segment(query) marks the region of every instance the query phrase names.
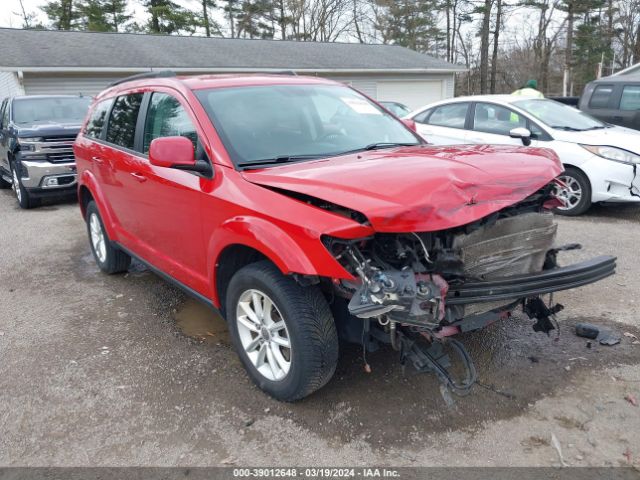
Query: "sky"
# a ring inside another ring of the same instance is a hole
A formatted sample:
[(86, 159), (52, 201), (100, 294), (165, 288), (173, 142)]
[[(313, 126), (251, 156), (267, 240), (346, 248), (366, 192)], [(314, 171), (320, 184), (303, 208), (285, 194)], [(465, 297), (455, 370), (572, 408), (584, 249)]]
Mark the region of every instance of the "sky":
[[(0, 0), (0, 27), (22, 28), (22, 17), (20, 4), (19, 0)], [(47, 18), (38, 7), (46, 3), (46, 0), (22, 0), (27, 13), (34, 13), (38, 16), (38, 20), (45, 22)], [(199, 3), (195, 0), (176, 0), (176, 3), (192, 9), (197, 9)], [(134, 17), (139, 20), (145, 19), (141, 6), (137, 6), (133, 9)]]

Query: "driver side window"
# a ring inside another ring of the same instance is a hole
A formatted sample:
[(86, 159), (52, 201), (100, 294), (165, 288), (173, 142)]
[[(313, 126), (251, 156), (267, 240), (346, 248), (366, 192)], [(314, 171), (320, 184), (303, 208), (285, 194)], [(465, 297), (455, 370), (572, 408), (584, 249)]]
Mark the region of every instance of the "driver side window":
[(143, 139), (143, 153), (147, 154), (149, 150), (152, 140), (162, 137), (175, 136), (183, 136), (190, 139), (194, 146), (194, 151), (197, 150), (198, 142), (198, 137), (194, 126), (189, 116), (178, 100), (172, 96), (164, 93), (157, 92), (152, 94), (149, 104), (146, 117)]
[(477, 103), (475, 107), (473, 131), (502, 135), (508, 135), (512, 129), (527, 126), (527, 122), (525, 118), (511, 109), (496, 104), (482, 103)]

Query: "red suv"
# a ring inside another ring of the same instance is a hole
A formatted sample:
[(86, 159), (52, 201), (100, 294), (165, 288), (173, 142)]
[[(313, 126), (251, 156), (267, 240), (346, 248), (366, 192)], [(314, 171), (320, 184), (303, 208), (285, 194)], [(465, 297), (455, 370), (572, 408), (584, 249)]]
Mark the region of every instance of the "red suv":
[[(280, 400), (299, 400), (327, 383), (336, 369), (340, 339), (360, 343), (365, 354), (387, 343), (399, 351), (400, 361), (437, 374), (447, 392), (466, 393), (477, 377), (473, 362), (455, 334), (481, 329), (520, 307), (534, 320), (533, 328), (547, 333), (554, 328), (554, 315), (563, 307), (543, 300), (544, 295), (596, 281), (614, 273), (615, 258), (607, 256), (560, 268), (556, 262), (558, 251), (576, 245), (554, 248), (556, 228), (550, 208), (558, 205), (552, 182), (563, 169), (554, 153), (544, 149), (488, 146), (433, 147), (425, 143), (411, 128), (376, 103), (346, 85), (323, 79), (291, 76), (205, 76), (180, 79), (167, 73), (141, 76), (114, 84), (96, 98), (74, 147), (77, 160), (80, 203), (96, 262), (105, 273), (125, 272), (132, 256), (202, 301), (218, 308), (227, 320), (234, 344), (251, 378), (259, 387)], [(452, 375), (449, 366), (453, 359), (462, 364), (461, 375)]]

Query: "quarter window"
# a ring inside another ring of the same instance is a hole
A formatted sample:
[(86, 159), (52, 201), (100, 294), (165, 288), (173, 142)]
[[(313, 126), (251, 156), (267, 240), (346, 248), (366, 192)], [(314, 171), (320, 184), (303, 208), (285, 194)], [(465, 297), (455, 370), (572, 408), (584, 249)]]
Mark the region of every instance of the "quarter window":
[(112, 101), (111, 99), (100, 102), (96, 105), (91, 114), (85, 128), (84, 133), (85, 137), (101, 139), (103, 129), (106, 124), (106, 120)]
[(597, 85), (594, 90), (589, 103), (589, 107), (596, 109), (601, 108), (607, 108), (609, 105), (609, 101), (611, 96), (613, 92), (613, 85)]
[(176, 136), (183, 136), (191, 140), (195, 150), (197, 147), (198, 137), (194, 126), (186, 111), (175, 97), (162, 93), (154, 93), (151, 98), (148, 109), (145, 125), (143, 141), (143, 152), (148, 153), (150, 145), (153, 139), (161, 137)]
[(464, 129), (469, 103), (463, 102), (465, 103), (457, 103), (440, 106), (435, 108), (429, 118), (427, 123), (431, 125)]
[(640, 110), (640, 85), (627, 85), (623, 87), (623, 89), (620, 104), (620, 109), (629, 111), (630, 110)]
[(107, 142), (130, 149), (134, 148), (136, 122), (143, 97), (143, 93), (138, 93), (118, 97), (115, 102), (110, 115), (109, 120), (106, 137)]
[(6, 100), (5, 102), (4, 109), (2, 113), (2, 117), (0, 121), (5, 130), (8, 126), (9, 122), (10, 110), (11, 101), (10, 100)]
[(483, 103), (478, 103), (475, 108), (474, 119), (474, 125), (473, 130), (481, 132), (503, 135), (508, 135), (513, 128), (526, 127), (526, 119), (512, 110), (498, 105)]

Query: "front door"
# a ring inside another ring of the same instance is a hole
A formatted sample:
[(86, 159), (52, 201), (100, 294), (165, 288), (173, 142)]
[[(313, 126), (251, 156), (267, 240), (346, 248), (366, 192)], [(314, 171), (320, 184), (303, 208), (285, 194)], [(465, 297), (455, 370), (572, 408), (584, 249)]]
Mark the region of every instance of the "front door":
[(140, 192), (145, 192), (134, 200), (140, 219), (135, 233), (152, 256), (149, 260), (160, 269), (186, 285), (202, 293), (208, 290), (206, 259), (203, 254), (206, 250), (202, 239), (200, 203), (203, 195), (200, 184), (207, 181), (195, 173), (151, 165), (147, 158), (151, 142), (157, 138), (171, 136), (185, 136), (193, 142), (194, 154), (206, 160), (206, 155), (201, 147), (195, 119), (186, 103), (178, 93), (167, 91), (153, 91), (147, 104), (141, 143), (142, 157), (130, 173)]

